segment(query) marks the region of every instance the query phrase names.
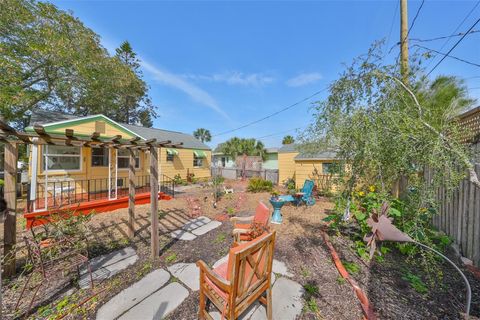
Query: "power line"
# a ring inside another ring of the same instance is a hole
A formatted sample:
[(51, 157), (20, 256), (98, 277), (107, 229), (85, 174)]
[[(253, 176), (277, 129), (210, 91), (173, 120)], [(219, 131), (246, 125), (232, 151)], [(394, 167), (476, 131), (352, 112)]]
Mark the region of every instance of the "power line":
[[(423, 42), (428, 42), (445, 39), (449, 38), (458, 37), (463, 35), (466, 33), (459, 32), (461, 33), (454, 34), (447, 36), (442, 36), (428, 39), (424, 39), (414, 38), (410, 39), (410, 41)], [(480, 30), (472, 30), (472, 31), (467, 34), (472, 34), (480, 32)], [(398, 42), (397, 45), (399, 44)]]
[[(465, 22), (475, 10), (478, 6), (480, 4), (480, 0), (474, 5), (474, 6), (467, 14), (457, 27), (455, 29), (452, 33), (452, 35), (456, 34), (457, 32)], [(449, 42), (451, 38), (447, 38), (447, 40), (446, 40), (438, 51), (440, 51), (441, 52)], [(433, 60), (427, 65), (427, 69), (430, 66), (433, 61)]]
[(399, 7), (400, 1), (397, 1), (397, 5), (395, 9), (391, 24), (390, 29), (386, 42), (387, 47), (388, 47), (390, 38), (392, 33), (395, 20), (397, 13)]
[(259, 139), (263, 139), (269, 137), (271, 137), (287, 133), (292, 131), (297, 130), (304, 128), (305, 127), (296, 127), (298, 128), (294, 128), (289, 130), (284, 131), (271, 134), (256, 138)]
[(306, 101), (323, 92), (329, 88), (328, 86), (324, 88), (301, 100), (281, 109), (275, 112), (264, 117), (246, 124), (236, 128), (229, 130), (213, 135), (211, 136), (214, 137), (237, 131), (270, 118), (281, 113), (294, 107)]
[(480, 18), (476, 20), (476, 21), (462, 37), (455, 43), (452, 47), (442, 58), (427, 74), (428, 77), (444, 60), (458, 45), (475, 26), (480, 22)]
[(427, 48), (427, 47), (415, 44), (413, 47), (417, 47), (428, 51), (434, 52), (441, 55), (469, 64), (475, 66), (480, 67), (480, 64), (468, 61), (467, 60), (443, 53), (433, 49)]
[(416, 14), (413, 19), (409, 29), (405, 38), (403, 41), (405, 41), (407, 40), (409, 35), (415, 24), (417, 17), (418, 17), (421, 10), (425, 2), (425, 0), (422, 0), (422, 2), (417, 10)]

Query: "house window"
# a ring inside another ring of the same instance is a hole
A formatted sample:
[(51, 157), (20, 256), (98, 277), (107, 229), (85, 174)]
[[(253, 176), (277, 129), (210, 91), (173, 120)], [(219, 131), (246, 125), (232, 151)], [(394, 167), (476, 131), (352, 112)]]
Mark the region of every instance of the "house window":
[[(128, 169), (129, 167), (129, 159), (130, 155), (129, 150), (125, 149), (119, 149), (118, 152), (117, 163), (117, 167), (120, 169)], [(135, 168), (138, 169), (140, 164), (140, 161), (138, 151), (134, 151), (135, 157)]]
[(227, 158), (226, 157), (222, 157), (221, 159), (221, 163), (222, 167), (226, 167)]
[(198, 157), (198, 156), (194, 154), (193, 166), (196, 167), (202, 167), (203, 165), (203, 159), (202, 157)]
[(334, 172), (336, 168), (334, 163), (328, 163), (324, 162), (326, 163), (322, 163), (322, 173), (325, 174), (329, 174), (334, 173)]
[(42, 157), (44, 170), (81, 170), (81, 151), (80, 147), (47, 145), (43, 149), (44, 157)]
[(109, 154), (108, 149), (104, 148), (97, 147), (93, 147), (91, 148), (92, 152), (91, 163), (92, 167), (107, 167), (109, 164)]
[(173, 162), (174, 160), (174, 156), (178, 155), (178, 151), (176, 149), (172, 148), (167, 148), (166, 151), (167, 156), (166, 157), (167, 162)]

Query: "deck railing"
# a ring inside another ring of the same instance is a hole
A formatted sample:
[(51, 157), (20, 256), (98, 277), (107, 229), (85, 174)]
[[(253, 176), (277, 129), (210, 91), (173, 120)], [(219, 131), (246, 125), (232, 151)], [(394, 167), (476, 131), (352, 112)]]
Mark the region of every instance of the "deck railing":
[[(37, 182), (35, 199), (31, 199), (30, 191), (27, 197), (27, 211), (30, 212), (58, 208), (68, 205), (99, 200), (112, 200), (128, 196), (129, 192), (129, 184), (128, 177), (118, 177), (118, 179), (112, 178), (82, 179), (78, 180), (74, 179), (53, 180), (46, 183), (42, 181)], [(150, 175), (144, 175), (142, 176), (135, 176), (135, 194), (150, 192)], [(166, 175), (161, 175), (159, 190), (164, 193), (174, 197), (175, 193), (175, 181)], [(31, 190), (30, 183), (27, 190)]]

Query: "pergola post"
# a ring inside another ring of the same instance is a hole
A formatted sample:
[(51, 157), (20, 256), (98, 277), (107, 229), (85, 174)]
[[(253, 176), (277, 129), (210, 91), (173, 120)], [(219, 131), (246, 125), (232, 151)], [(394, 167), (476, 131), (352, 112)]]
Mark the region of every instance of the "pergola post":
[(16, 247), (15, 249), (16, 241), (16, 187), (17, 165), (18, 152), (16, 143), (5, 142), (4, 163), (4, 199), (6, 202), (6, 207), (4, 223), (4, 255), (5, 259), (4, 270), (4, 275), (7, 279), (15, 274), (16, 264)]
[(158, 183), (159, 176), (158, 171), (158, 154), (157, 147), (151, 144), (149, 148), (150, 152), (150, 183), (151, 191), (150, 198), (151, 226), (151, 255), (153, 260), (156, 259), (159, 253), (159, 242), (158, 227), (159, 223), (158, 218), (158, 194), (159, 190)]
[(136, 165), (135, 156), (135, 151), (131, 148), (129, 148), (129, 173), (128, 177), (129, 181), (129, 192), (128, 213), (129, 217), (128, 222), (128, 236), (133, 239), (135, 232), (134, 222), (135, 218), (135, 163)]

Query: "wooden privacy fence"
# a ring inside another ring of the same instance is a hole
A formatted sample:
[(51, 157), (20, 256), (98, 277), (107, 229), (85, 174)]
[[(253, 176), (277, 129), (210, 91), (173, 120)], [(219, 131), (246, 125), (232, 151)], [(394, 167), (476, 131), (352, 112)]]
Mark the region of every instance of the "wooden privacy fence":
[[(437, 193), (437, 197), (439, 204), (439, 214), (434, 216), (433, 221), (433, 225), (447, 234), (458, 244), (463, 256), (468, 258), (473, 261), (476, 266), (480, 266), (480, 189), (476, 187), (468, 179), (464, 179), (460, 184), (459, 188), (449, 196), (444, 188), (440, 188)], [(476, 164), (475, 169), (478, 175), (480, 175), (480, 164)]]

